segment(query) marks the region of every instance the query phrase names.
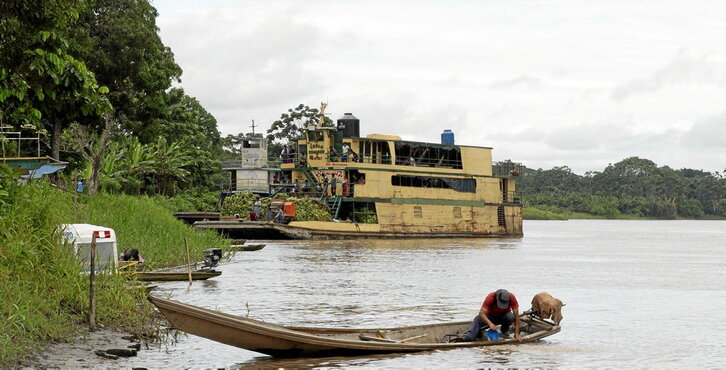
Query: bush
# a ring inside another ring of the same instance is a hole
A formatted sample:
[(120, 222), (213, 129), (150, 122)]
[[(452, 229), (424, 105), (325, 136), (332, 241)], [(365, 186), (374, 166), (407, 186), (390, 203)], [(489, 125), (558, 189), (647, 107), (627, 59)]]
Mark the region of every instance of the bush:
[(700, 202), (696, 199), (690, 198), (685, 198), (687, 199), (682, 199), (677, 202), (677, 211), (678, 215), (688, 218), (698, 218), (703, 216), (704, 214), (703, 208)]
[(171, 197), (159, 196), (154, 196), (153, 198), (156, 203), (173, 212), (214, 212), (218, 210), (219, 198), (220, 193), (216, 191), (194, 190), (190, 190)]

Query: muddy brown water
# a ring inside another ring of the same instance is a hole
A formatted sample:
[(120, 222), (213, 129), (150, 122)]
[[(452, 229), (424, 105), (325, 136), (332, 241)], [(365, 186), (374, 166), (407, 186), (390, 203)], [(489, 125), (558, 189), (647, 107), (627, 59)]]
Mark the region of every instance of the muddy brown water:
[(533, 295), (544, 290), (566, 302), (562, 332), (537, 343), (517, 346), (461, 349), (410, 354), (336, 358), (276, 359), (190, 335), (180, 336), (177, 342), (152, 347), (122, 366), (141, 366), (150, 368), (355, 367), (400, 368), (663, 368), (724, 368), (726, 357), (726, 320), (723, 316), (726, 305), (726, 221), (663, 221), (573, 220), (569, 221), (525, 221), (525, 238), (509, 239), (309, 241), (265, 241), (267, 248), (252, 252), (240, 252), (221, 265), (222, 276), (195, 284), (188, 290), (186, 282), (161, 282), (153, 294), (221, 311), (280, 324), (306, 326), (384, 327), (410, 325), (474, 318), (486, 293), (504, 287), (514, 293), (525, 308)]

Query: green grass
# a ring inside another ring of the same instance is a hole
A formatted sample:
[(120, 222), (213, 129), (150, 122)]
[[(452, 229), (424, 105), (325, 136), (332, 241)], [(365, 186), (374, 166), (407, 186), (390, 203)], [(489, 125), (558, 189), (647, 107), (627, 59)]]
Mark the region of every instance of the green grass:
[(525, 219), (538, 220), (566, 220), (567, 218), (561, 214), (533, 207), (525, 207), (523, 210), (523, 216)]
[[(20, 186), (0, 175), (0, 274), (0, 367), (15, 366), (19, 360), (41, 350), (46, 341), (67, 340), (76, 337), (88, 314), (88, 275), (82, 274), (71, 249), (63, 245), (55, 226), (64, 223), (90, 223), (113, 228), (117, 234), (119, 251), (128, 247), (138, 247), (152, 268), (182, 264), (185, 260), (184, 238), (188, 239), (192, 260), (200, 260), (204, 248), (224, 246), (224, 241), (215, 233), (198, 231), (175, 219), (167, 208), (159, 206), (153, 198), (110, 195), (102, 194), (92, 198), (63, 192), (41, 182)], [(117, 327), (138, 334), (153, 330), (153, 309), (145, 299), (145, 291), (140, 288), (129, 288), (129, 278), (118, 274), (98, 275), (96, 285), (96, 320), (100, 325)]]
[(226, 244), (216, 232), (196, 230), (176, 219), (168, 209), (157, 204), (158, 198), (100, 194), (94, 198), (83, 197), (83, 202), (78, 202), (79, 214), (85, 215), (79, 218), (77, 222), (88, 223), (106, 226), (116, 230), (119, 252), (127, 248), (137, 248), (146, 260), (149, 268), (171, 266), (185, 264), (186, 256), (184, 242), (185, 238), (188, 243), (192, 260), (201, 260), (202, 252), (205, 248), (221, 247)]

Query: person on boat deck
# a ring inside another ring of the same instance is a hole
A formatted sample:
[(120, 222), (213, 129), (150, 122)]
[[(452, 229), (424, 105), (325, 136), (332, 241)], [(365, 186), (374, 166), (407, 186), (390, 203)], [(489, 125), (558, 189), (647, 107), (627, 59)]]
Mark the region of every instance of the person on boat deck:
[(251, 221), (255, 221), (259, 220), (261, 208), (261, 202), (258, 198), (253, 204), (252, 211), (254, 215), (254, 220)]
[(281, 208), (277, 208), (273, 211), (274, 213), (274, 215), (273, 222), (280, 223), (282, 223), (284, 220), (284, 214), (282, 209)]
[(323, 175), (322, 188), (323, 193), (321, 194), (325, 197), (329, 196), (328, 195), (328, 190), (329, 180), (327, 176), (328, 175)]
[(515, 295), (504, 289), (500, 289), (495, 292), (488, 294), (483, 303), (479, 313), (473, 320), (468, 330), (462, 334), (465, 341), (475, 341), (481, 329), (488, 329), (496, 330), (496, 325), (501, 325), (501, 333), (502, 337), (507, 337), (510, 326), (514, 321), (514, 339), (521, 341), (519, 333), (520, 327), (520, 320), (518, 310), (519, 306)]
[(331, 196), (336, 196), (336, 191), (338, 180), (336, 176), (331, 176), (330, 185), (330, 192)]
[(347, 163), (348, 159), (350, 148), (347, 143), (342, 145), (342, 161)]
[(137, 261), (140, 263), (145, 263), (144, 259), (136, 248), (128, 248), (119, 256), (119, 260), (122, 261)]

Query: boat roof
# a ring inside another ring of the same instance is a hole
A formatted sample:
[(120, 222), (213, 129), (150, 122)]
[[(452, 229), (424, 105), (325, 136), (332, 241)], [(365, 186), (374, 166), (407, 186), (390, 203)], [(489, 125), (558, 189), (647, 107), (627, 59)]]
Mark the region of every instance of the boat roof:
[(406, 140), (401, 139), (400, 136), (395, 135), (379, 134), (371, 134), (365, 137), (349, 137), (349, 139), (365, 140), (388, 141), (393, 141), (399, 143), (412, 144), (416, 146), (432, 146), (449, 148), (460, 147), (465, 147), (485, 149), (493, 149), (492, 147), (482, 146), (465, 145), (453, 144), (447, 144)]

